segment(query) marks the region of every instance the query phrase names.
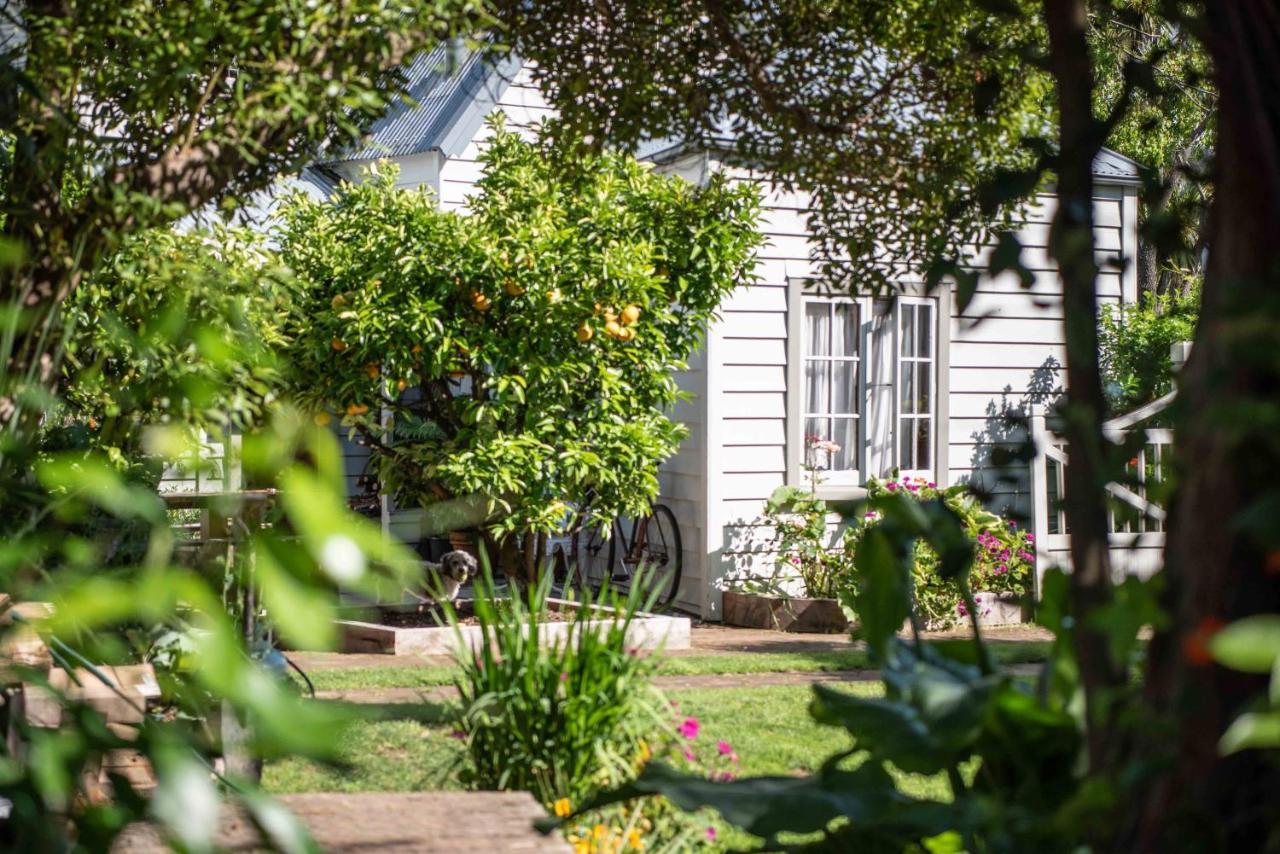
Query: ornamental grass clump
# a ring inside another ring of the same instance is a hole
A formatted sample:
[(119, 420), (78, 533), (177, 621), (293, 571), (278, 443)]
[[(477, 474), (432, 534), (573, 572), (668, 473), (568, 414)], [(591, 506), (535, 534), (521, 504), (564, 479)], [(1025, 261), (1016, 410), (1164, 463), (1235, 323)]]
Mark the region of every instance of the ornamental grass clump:
[[(497, 593), (487, 562), (475, 586), (474, 613), (482, 638), (475, 650), (459, 651), (460, 674), (456, 681), (461, 700), (454, 722), (455, 735), (464, 745), (460, 779), (474, 789), (530, 791), (553, 816), (566, 817), (598, 792), (631, 781), (654, 759), (719, 781), (732, 778), (739, 758), (729, 745), (700, 734), (697, 719), (682, 716), (651, 681), (660, 659), (629, 646), (626, 632), (636, 618), (651, 607), (656, 594), (643, 567), (626, 592), (604, 588), (598, 592), (584, 591), (568, 623), (549, 621), (552, 573), (545, 573), (540, 581), (508, 596)], [(711, 838), (707, 816), (680, 812), (663, 798), (613, 806), (583, 815), (565, 833), (576, 852), (687, 851)], [(566, 625), (564, 638), (540, 643), (540, 633), (546, 625)]]
[(467, 750), (462, 779), (473, 788), (527, 790), (549, 807), (563, 797), (577, 803), (601, 785), (627, 780), (634, 772), (634, 758), (647, 741), (667, 725), (668, 705), (651, 680), (658, 661), (628, 646), (626, 635), (631, 622), (650, 604), (641, 584), (623, 593), (606, 588), (597, 594), (585, 593), (559, 641), (539, 642), (550, 604), (551, 574), (507, 598), (498, 598), (488, 567), (477, 580), (474, 613), (483, 638), (474, 652), (459, 653), (461, 672), (456, 684), (462, 700), (455, 727)]

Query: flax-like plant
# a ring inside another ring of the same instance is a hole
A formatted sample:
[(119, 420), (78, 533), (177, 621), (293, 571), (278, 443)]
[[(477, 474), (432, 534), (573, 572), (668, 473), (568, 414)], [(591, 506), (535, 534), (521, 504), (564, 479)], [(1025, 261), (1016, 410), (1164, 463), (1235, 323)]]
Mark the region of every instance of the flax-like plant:
[[(461, 672), (456, 682), (462, 702), (454, 725), (466, 748), (462, 778), (474, 788), (527, 790), (550, 808), (563, 798), (576, 805), (602, 786), (616, 785), (635, 776), (637, 757), (646, 754), (650, 741), (672, 728), (672, 714), (665, 699), (651, 681), (658, 660), (631, 647), (626, 636), (637, 615), (653, 605), (648, 584), (636, 583), (626, 593), (607, 588), (583, 596), (568, 622), (549, 622), (552, 573), (544, 573), (541, 582), (500, 597), (487, 562), (475, 588), (474, 612), (483, 636), (473, 651), (459, 645)], [(548, 627), (566, 625), (564, 638), (539, 642)]]

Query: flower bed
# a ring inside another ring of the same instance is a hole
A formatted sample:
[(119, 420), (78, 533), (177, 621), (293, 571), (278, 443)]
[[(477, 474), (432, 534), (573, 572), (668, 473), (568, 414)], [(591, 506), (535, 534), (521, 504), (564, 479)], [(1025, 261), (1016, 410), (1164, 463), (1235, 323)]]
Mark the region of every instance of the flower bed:
[[(338, 623), (342, 636), (341, 651), (351, 653), (376, 653), (396, 655), (450, 655), (457, 650), (459, 635), (466, 646), (475, 649), (481, 641), (481, 627), (474, 625), (459, 625), (456, 629), (447, 625), (402, 625), (407, 621), (401, 615), (417, 613), (419, 605), (393, 605), (374, 608), (353, 609)], [(636, 615), (627, 628), (627, 641), (634, 649), (685, 649), (689, 648), (691, 624), (689, 618), (644, 613)], [(548, 617), (540, 623), (539, 642), (546, 644), (561, 640), (566, 636), (570, 622), (566, 616), (578, 610), (578, 603), (550, 597), (547, 601)], [(601, 631), (612, 625), (613, 610), (604, 606), (595, 606), (601, 614), (601, 620), (588, 620), (585, 625), (590, 631)], [(469, 613), (472, 603), (468, 600), (459, 600), (454, 607), (463, 613)]]

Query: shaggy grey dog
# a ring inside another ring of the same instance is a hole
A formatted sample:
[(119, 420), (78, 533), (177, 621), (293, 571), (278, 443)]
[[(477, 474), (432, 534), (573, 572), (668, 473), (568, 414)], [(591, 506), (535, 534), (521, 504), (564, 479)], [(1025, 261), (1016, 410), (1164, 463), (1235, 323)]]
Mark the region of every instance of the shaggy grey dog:
[(461, 586), (478, 573), (478, 565), (475, 557), (466, 551), (454, 550), (444, 554), (439, 563), (422, 560), (424, 597), (420, 596), (418, 598), (435, 603), (452, 602), (456, 600)]

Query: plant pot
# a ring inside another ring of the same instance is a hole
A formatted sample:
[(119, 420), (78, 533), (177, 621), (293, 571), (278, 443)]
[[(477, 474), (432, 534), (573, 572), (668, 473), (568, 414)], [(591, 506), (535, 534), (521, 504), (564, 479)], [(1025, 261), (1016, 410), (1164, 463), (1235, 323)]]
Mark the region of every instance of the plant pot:
[(466, 552), (479, 559), (479, 553), (476, 544), (476, 539), (470, 532), (464, 531), (453, 531), (448, 534), (449, 547), (454, 550), (458, 550)]
[(824, 598), (808, 598), (773, 596), (727, 590), (723, 595), (722, 616), (725, 625), (799, 633), (842, 633), (848, 630), (849, 622), (837, 600)]
[(1013, 593), (996, 593), (985, 591), (979, 591), (974, 594), (974, 599), (979, 609), (978, 618), (980, 624), (988, 626), (1009, 625), (1019, 624), (1026, 621), (1024, 599)]

